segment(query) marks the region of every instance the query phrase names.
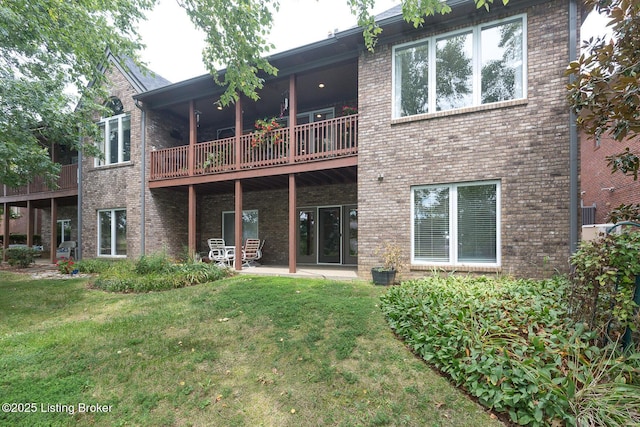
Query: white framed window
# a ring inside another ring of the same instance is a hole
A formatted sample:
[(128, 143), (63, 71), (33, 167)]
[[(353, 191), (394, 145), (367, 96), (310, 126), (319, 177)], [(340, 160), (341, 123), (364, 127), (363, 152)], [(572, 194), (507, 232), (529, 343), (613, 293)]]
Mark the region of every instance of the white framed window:
[[(243, 243), (247, 238), (258, 239), (258, 218), (259, 220), (258, 210), (243, 210), (242, 215), (242, 219)], [(222, 223), (223, 237), (226, 245), (235, 245), (235, 211), (225, 211), (222, 215)]]
[(469, 266), (499, 266), (501, 256), (500, 229), (501, 181), (484, 181), (480, 182), (422, 186), (411, 187), (411, 213), (412, 217), (411, 228), (412, 239), (411, 258), (413, 264), (435, 264)]
[(415, 115), (475, 106), (526, 97), (526, 14), (477, 26), (400, 45), (394, 47), (392, 72), (393, 86), (393, 117), (397, 118)]
[(97, 211), (98, 217), (97, 232), (98, 240), (98, 256), (123, 257), (127, 256), (127, 251), (126, 230), (127, 226), (126, 217), (126, 209), (108, 209)]
[(103, 154), (103, 158), (95, 158), (95, 166), (100, 166), (121, 163), (130, 161), (131, 143), (131, 119), (130, 114), (120, 114), (110, 117), (101, 119), (98, 124), (100, 131), (100, 139), (96, 142), (99, 149)]

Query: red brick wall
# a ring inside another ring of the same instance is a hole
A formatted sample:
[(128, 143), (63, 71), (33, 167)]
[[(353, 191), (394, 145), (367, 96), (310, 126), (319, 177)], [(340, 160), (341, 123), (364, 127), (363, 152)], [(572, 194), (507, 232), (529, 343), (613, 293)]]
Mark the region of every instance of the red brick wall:
[(621, 172), (611, 173), (611, 169), (607, 165), (606, 157), (620, 153), (628, 146), (635, 154), (640, 154), (640, 137), (634, 140), (619, 142), (608, 136), (601, 137), (598, 143), (591, 137), (581, 132), (580, 136), (581, 166), (581, 195), (583, 207), (596, 205), (596, 223), (606, 223), (610, 210), (622, 204), (640, 203), (640, 181), (634, 181), (632, 176), (625, 176)]

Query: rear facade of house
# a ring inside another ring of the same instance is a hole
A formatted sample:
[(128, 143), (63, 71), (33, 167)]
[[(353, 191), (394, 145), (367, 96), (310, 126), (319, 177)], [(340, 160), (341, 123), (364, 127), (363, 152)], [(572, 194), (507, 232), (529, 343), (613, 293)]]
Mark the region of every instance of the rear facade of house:
[(418, 30), (401, 20), (399, 7), (377, 17), (384, 30), (374, 52), (365, 51), (359, 28), (340, 32), (320, 42), (275, 55), (269, 59), (280, 70), (277, 77), (266, 77), (258, 102), (241, 97), (235, 104), (223, 108), (218, 102), (222, 90), (206, 75), (172, 85), (115, 65), (109, 72), (112, 116), (99, 119), (105, 138), (97, 143), (105, 154), (104, 159), (80, 158), (76, 164), (79, 179), (76, 193), (57, 198), (56, 193), (5, 188), (4, 205), (44, 209), (43, 244), (59, 241), (59, 222), (69, 220), (69, 239), (79, 240), (81, 257), (133, 257), (165, 250), (174, 257), (191, 251), (207, 254), (207, 238), (223, 237), (227, 245), (239, 247), (246, 238), (264, 239), (262, 264), (288, 265), (291, 272), (301, 265), (334, 265), (357, 266), (359, 277), (370, 278), (369, 270), (382, 262), (375, 250), (388, 241), (402, 248), (403, 277), (419, 276), (437, 270), (538, 277), (567, 270), (572, 241), (577, 240), (577, 156), (571, 142), (576, 139), (565, 97), (565, 69), (576, 49), (581, 16), (580, 5), (572, 1), (520, 1), (479, 11), (471, 1), (450, 1), (452, 13), (430, 18)]

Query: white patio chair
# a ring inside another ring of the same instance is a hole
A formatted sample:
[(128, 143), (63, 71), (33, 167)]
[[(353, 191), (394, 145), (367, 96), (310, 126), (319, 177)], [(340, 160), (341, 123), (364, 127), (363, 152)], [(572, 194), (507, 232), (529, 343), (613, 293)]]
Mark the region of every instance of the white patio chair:
[(260, 247), (260, 239), (247, 239), (244, 246), (242, 256), (242, 265), (249, 267), (255, 262), (258, 256), (258, 252)]
[(71, 258), (75, 258), (76, 245), (76, 241), (62, 241), (56, 251), (56, 259)]
[(255, 260), (256, 261), (260, 260), (262, 258), (263, 254), (263, 247), (265, 242), (265, 238), (260, 241), (260, 245), (257, 251), (257, 256)]
[(219, 265), (224, 265), (228, 266), (230, 261), (229, 257), (229, 253), (225, 245), (224, 239), (218, 238), (212, 238), (207, 240), (208, 245), (210, 250), (208, 256), (210, 260), (215, 262)]

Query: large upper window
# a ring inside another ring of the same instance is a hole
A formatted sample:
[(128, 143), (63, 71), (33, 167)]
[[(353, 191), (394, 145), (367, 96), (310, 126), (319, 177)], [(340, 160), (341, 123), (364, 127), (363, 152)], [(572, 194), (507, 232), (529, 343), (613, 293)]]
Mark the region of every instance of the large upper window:
[(525, 97), (526, 60), (525, 49), (525, 14), (511, 19), (469, 28), (445, 35), (433, 37), (395, 47), (393, 52), (394, 70), (393, 81), (393, 114), (395, 118), (473, 106)]
[(100, 131), (100, 136), (97, 142), (97, 146), (103, 155), (103, 158), (96, 158), (95, 165), (97, 166), (115, 164), (130, 161), (131, 141), (131, 118), (129, 114), (122, 113), (122, 104), (117, 104), (115, 101), (111, 100), (109, 106), (114, 105), (117, 107), (112, 107), (114, 115), (110, 117), (101, 119), (98, 124)]
[(126, 209), (111, 209), (109, 210), (102, 210), (98, 211), (98, 256), (126, 256), (127, 252), (126, 229)]
[(413, 187), (412, 192), (412, 263), (425, 264), (439, 263), (451, 265), (483, 265), (498, 266), (500, 262), (500, 181)]

